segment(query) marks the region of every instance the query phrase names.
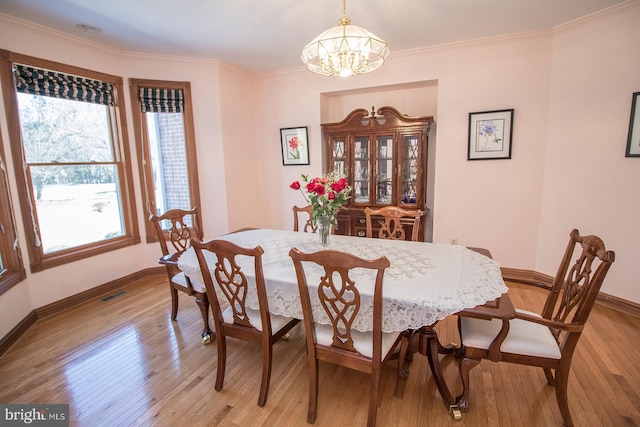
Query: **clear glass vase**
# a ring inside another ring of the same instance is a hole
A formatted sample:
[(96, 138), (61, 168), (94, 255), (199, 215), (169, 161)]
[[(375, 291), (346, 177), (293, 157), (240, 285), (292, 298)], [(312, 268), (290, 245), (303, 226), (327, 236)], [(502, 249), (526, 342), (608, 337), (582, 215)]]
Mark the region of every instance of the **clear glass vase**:
[(318, 229), (319, 241), (322, 246), (328, 246), (330, 241), (331, 230), (332, 222), (332, 218), (329, 216), (322, 216), (318, 218)]

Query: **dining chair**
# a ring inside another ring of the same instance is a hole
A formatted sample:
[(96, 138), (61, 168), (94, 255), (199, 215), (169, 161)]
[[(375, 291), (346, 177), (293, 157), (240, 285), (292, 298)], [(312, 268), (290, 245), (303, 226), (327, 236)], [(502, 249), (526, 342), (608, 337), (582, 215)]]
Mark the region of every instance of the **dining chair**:
[[(565, 425), (573, 426), (567, 398), (568, 378), (574, 351), (608, 270), (615, 259), (615, 252), (606, 250), (604, 242), (598, 236), (581, 236), (575, 228), (570, 234), (570, 239), (540, 316), (532, 311), (516, 309), (515, 318), (509, 320), (485, 319), (459, 316), (458, 325), (462, 344), (458, 355), (462, 357), (459, 367), (464, 391), (457, 398), (459, 408), (464, 411), (469, 406), (469, 373), (482, 359), (542, 367), (549, 385), (555, 385), (556, 397)], [(575, 250), (577, 258), (572, 262)]]
[[(213, 335), (209, 325), (209, 304), (204, 285), (187, 277), (177, 266), (177, 257), (188, 248), (192, 237), (198, 233), (192, 225), (196, 223), (197, 207), (190, 210), (175, 209), (169, 210), (161, 215), (151, 215), (149, 221), (153, 223), (163, 256), (158, 261), (165, 266), (168, 274), (171, 298), (171, 319), (176, 320), (179, 302), (178, 291), (194, 296), (201, 313), (203, 323), (202, 342), (207, 345), (211, 340)], [(165, 231), (162, 226), (164, 221), (168, 222), (169, 228)], [(172, 252), (170, 252), (169, 243), (171, 247)]]
[[(263, 362), (261, 383), (258, 401), (258, 405), (262, 407), (266, 404), (272, 368), (272, 353), (274, 343), (287, 334), (300, 320), (292, 318), (270, 314), (266, 293), (263, 273), (262, 260), (263, 249), (259, 246), (252, 248), (245, 248), (224, 240), (211, 240), (206, 243), (193, 238), (192, 245), (196, 255), (213, 314), (218, 352), (218, 361), (215, 390), (219, 391), (223, 388), (226, 364), (226, 338), (230, 337), (262, 345), (262, 356)], [(258, 297), (258, 309), (246, 306), (246, 299), (250, 284), (246, 274), (255, 276), (255, 291)], [(246, 260), (246, 256), (253, 260), (252, 271), (244, 270), (238, 263), (238, 258)], [(214, 257), (208, 264), (204, 251), (212, 252)], [(230, 306), (222, 311), (221, 299)]]
[[(289, 253), (293, 261), (296, 273), (302, 307), (305, 330), (309, 371), (309, 386), (308, 423), (314, 423), (316, 419), (319, 383), (318, 374), (320, 360), (370, 374), (370, 384), (368, 418), (367, 426), (375, 426), (380, 392), (380, 375), (382, 363), (387, 361), (400, 341), (403, 358), (408, 346), (408, 338), (399, 332), (382, 333), (382, 292), (384, 272), (391, 264), (385, 256), (374, 260), (366, 260), (347, 253), (333, 250), (325, 250), (313, 253), (304, 253), (294, 247)], [(363, 306), (358, 284), (362, 276), (362, 269), (375, 270), (375, 285), (373, 289), (373, 300)], [(360, 314), (371, 316), (372, 332), (361, 332), (351, 328), (353, 320)], [(314, 316), (310, 289), (317, 290), (313, 296), (313, 300), (318, 302), (331, 324), (320, 324)], [(314, 263), (322, 268), (322, 271), (309, 268), (309, 272), (305, 273), (304, 263)], [(315, 279), (310, 287), (308, 281), (312, 276)], [(353, 269), (359, 269), (358, 273), (354, 275)]]
[(299, 207), (295, 205), (293, 206), (294, 220), (293, 231), (299, 231), (300, 217), (301, 215), (305, 221), (302, 231), (307, 232), (316, 233), (318, 228), (317, 225), (314, 225), (312, 220), (313, 216), (313, 208), (310, 204), (304, 207)]
[(405, 230), (402, 223), (402, 219), (406, 219), (413, 218), (411, 240), (414, 241), (419, 241), (419, 225), (424, 212), (420, 210), (409, 210), (394, 206), (387, 206), (377, 209), (366, 207), (364, 211), (366, 219), (366, 236), (370, 238), (373, 237), (373, 216), (383, 216), (378, 222), (380, 226), (378, 233), (378, 238), (405, 240)]

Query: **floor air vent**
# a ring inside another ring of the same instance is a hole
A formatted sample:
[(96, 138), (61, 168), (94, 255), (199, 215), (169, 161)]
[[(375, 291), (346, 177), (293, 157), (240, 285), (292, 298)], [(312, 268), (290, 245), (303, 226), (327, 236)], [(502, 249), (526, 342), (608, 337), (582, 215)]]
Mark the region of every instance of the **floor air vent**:
[(122, 290), (101, 299), (102, 302), (106, 302), (118, 297), (127, 293), (127, 291), (126, 290)]

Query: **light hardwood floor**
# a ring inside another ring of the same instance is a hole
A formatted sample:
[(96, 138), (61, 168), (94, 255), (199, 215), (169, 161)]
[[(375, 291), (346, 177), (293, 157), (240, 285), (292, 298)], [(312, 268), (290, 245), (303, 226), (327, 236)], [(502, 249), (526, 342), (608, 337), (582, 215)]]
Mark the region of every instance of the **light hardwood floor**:
[[(123, 289), (127, 292), (106, 301), (98, 299), (38, 321), (0, 360), (0, 403), (70, 403), (71, 425), (86, 426), (150, 425), (169, 426), (306, 426), (308, 383), (303, 327), (299, 324), (292, 332), (290, 341), (277, 343), (274, 348), (274, 363), (268, 401), (264, 409), (257, 406), (262, 354), (255, 345), (234, 340), (228, 342), (227, 371), (223, 391), (214, 391), (217, 350), (215, 344), (204, 346), (200, 343), (201, 319), (194, 301), (181, 293), (178, 321), (169, 320), (170, 302), (166, 275), (139, 280)], [(426, 358), (416, 354), (407, 380), (399, 381), (396, 376), (396, 361), (387, 362), (382, 373), (382, 394), (378, 417), (378, 426), (558, 426), (562, 423), (553, 388), (547, 385), (541, 369), (484, 361), (471, 372), (471, 407), (461, 421), (455, 422), (449, 416), (431, 378)], [(577, 426), (640, 426), (640, 319), (597, 305), (576, 351), (569, 382), (569, 403)], [(321, 363), (317, 426), (357, 426), (366, 425), (369, 381), (367, 375)], [(508, 283), (515, 306), (541, 308), (544, 296), (543, 289)], [(461, 389), (456, 362), (450, 355), (442, 360), (447, 380), (455, 394)], [(457, 342), (455, 316), (437, 325), (442, 342)]]

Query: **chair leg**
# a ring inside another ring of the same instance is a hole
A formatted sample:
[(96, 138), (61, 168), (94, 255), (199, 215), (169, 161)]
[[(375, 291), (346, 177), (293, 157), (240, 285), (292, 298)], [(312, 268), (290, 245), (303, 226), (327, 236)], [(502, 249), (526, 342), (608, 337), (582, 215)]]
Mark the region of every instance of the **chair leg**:
[(173, 286), (170, 281), (171, 304), (171, 320), (175, 320), (177, 316), (178, 308), (178, 292)]
[(226, 363), (226, 338), (224, 334), (218, 333), (217, 336), (218, 364), (217, 372), (216, 377), (215, 390), (220, 391), (223, 386), (225, 373)]
[(552, 372), (550, 368), (543, 368), (545, 375), (547, 379), (548, 384), (555, 387), (556, 381)]
[(402, 335), (400, 343), (401, 345), (398, 358), (398, 378), (403, 379), (408, 379), (408, 372), (405, 368), (405, 366), (409, 345), (409, 338), (410, 334), (406, 330)]
[(379, 396), (380, 380), (380, 366), (374, 366), (372, 370), (371, 376), (370, 387), (370, 392), (369, 409), (367, 421), (367, 427), (375, 427), (376, 423)]
[(261, 408), (266, 404), (270, 381), (270, 377), (272, 368), (272, 346), (270, 342), (268, 346), (263, 344), (263, 362), (262, 377), (259, 397), (258, 400), (258, 404)]
[(202, 340), (203, 344), (209, 344), (213, 338), (215, 340), (215, 335), (211, 330), (209, 324), (209, 303), (205, 294), (203, 297), (197, 295), (195, 299), (198, 306), (200, 310), (203, 321), (203, 325)]
[[(309, 394), (308, 415), (307, 422), (311, 424), (315, 423), (317, 412), (318, 388), (318, 362), (316, 358), (315, 360), (315, 355), (311, 355), (309, 361), (309, 377), (310, 381), (309, 386)], [(310, 359), (313, 357), (313, 360)]]
[(567, 427), (573, 427), (573, 424), (568, 404), (568, 398), (567, 394), (568, 388), (568, 379), (569, 369), (567, 368), (565, 369), (561, 368), (556, 370), (555, 384), (556, 392), (556, 396), (560, 411), (564, 421), (564, 425)]
[(461, 411), (465, 412), (468, 408), (469, 404), (469, 373), (471, 369), (480, 363), (480, 359), (475, 359), (464, 357), (460, 362), (459, 369), (463, 387), (463, 393), (456, 398), (457, 404)]

